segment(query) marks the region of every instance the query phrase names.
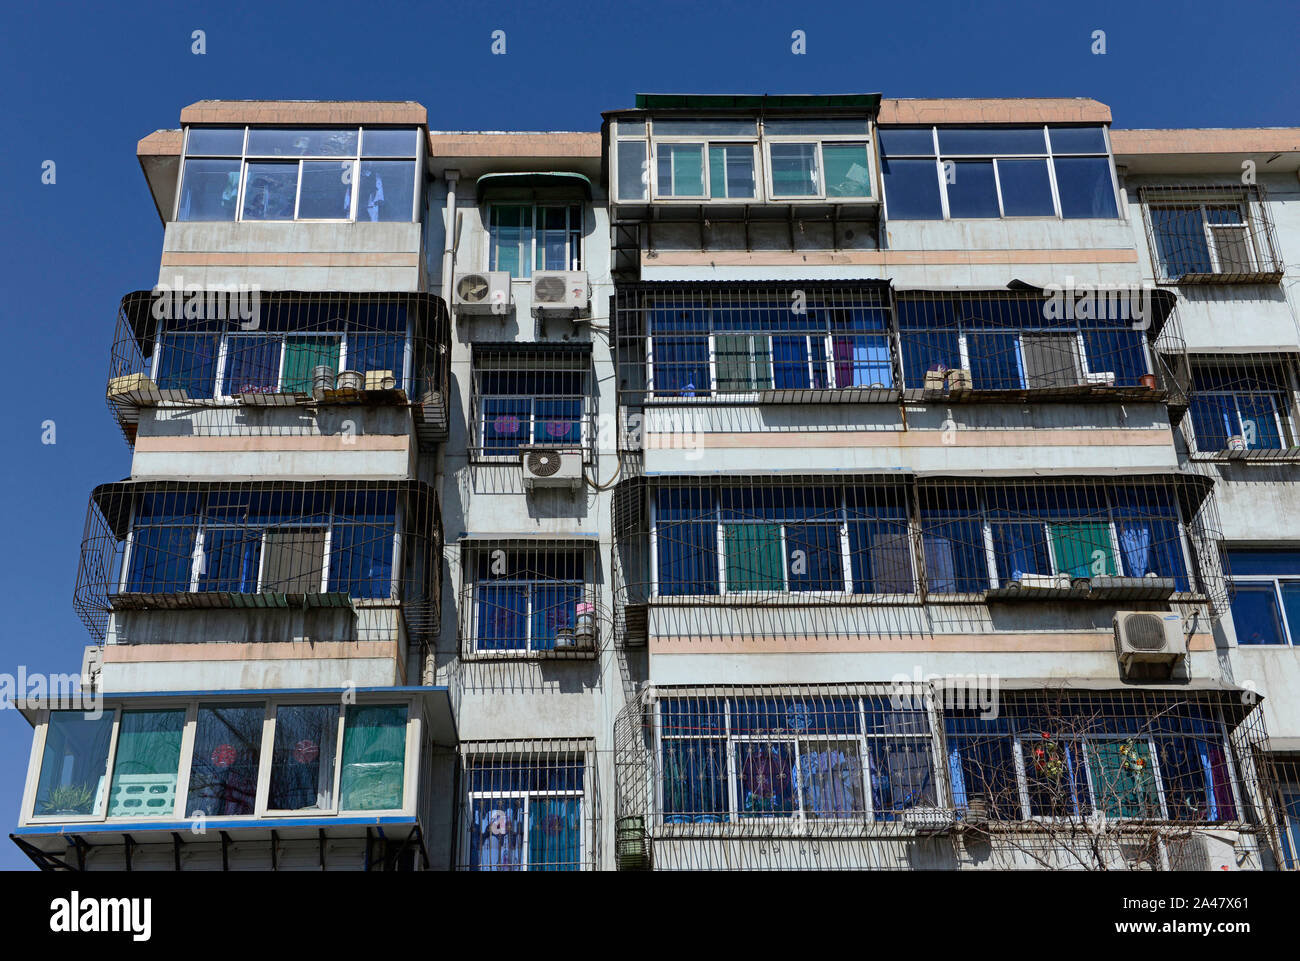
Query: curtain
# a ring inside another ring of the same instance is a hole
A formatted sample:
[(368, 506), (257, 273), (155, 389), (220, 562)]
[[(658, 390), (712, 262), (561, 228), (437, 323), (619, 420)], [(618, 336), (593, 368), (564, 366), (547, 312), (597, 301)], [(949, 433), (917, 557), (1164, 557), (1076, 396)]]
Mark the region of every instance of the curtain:
[(799, 780), (804, 813), (816, 818), (841, 818), (864, 814), (865, 810), (861, 759), (856, 744), (834, 742), (810, 742), (804, 744), (798, 760)]
[(949, 749), (948, 763), (954, 806), (961, 809), (967, 805), (967, 792), (965, 780), (965, 775), (960, 748), (955, 745)]
[(1110, 525), (1106, 522), (1070, 522), (1050, 524), (1050, 529), (1054, 555), (1058, 570), (1077, 578), (1087, 578), (1104, 574), (1114, 576), (1117, 572), (1110, 536)]
[(571, 628), (575, 627), (576, 607), (582, 598), (582, 589), (579, 585), (557, 584), (537, 584), (532, 586), (532, 623), (531, 646), (532, 650), (554, 650), (557, 631), (561, 628)]
[(922, 537), (928, 589), (932, 593), (965, 593), (985, 590), (988, 586), (987, 562), (981, 522), (961, 520), (936, 523), (923, 521)]
[(490, 799), (476, 799), (473, 803), (472, 837), (470, 854), (471, 868), (483, 871), (521, 871), (524, 847), (523, 838), (524, 827), (523, 802), (522, 798), (494, 798)]
[(1228, 763), (1223, 748), (1218, 742), (1205, 742), (1202, 758), (1206, 767), (1211, 809), (1210, 820), (1236, 821), (1237, 813), (1231, 783)]
[(1142, 577), (1149, 571), (1148, 560), (1150, 553), (1151, 533), (1149, 525), (1142, 522), (1120, 522), (1119, 527), (1119, 540), (1124, 562), (1125, 571), (1129, 576)]
[(528, 864), (530, 870), (576, 871), (581, 867), (581, 799), (576, 797), (550, 798), (533, 796), (529, 803), (528, 846)]
[(726, 581), (728, 591), (784, 591), (781, 549), (781, 524), (724, 524), (724, 539), (726, 554)]
[(348, 709), (345, 725), (340, 792), (340, 810), (381, 810), (401, 808), (403, 799), (407, 709), (405, 705), (351, 705)]
[(527, 643), (526, 620), (529, 586), (516, 584), (510, 585), (481, 584), (476, 586), (477, 602), (477, 620), (476, 649), (487, 651), (524, 649)]
[(794, 746), (786, 742), (741, 742), (735, 745), (737, 772), (737, 794), (739, 813), (744, 817), (790, 817), (796, 812), (794, 757)]
[(1047, 542), (1043, 524), (1036, 523), (994, 523), (990, 525), (996, 554), (1000, 581), (1004, 585), (1011, 580), (1019, 580), (1018, 575), (1026, 573), (1039, 574), (1050, 574), (1051, 568), (1047, 548)]
[(719, 740), (689, 739), (664, 739), (662, 751), (663, 765), (662, 784), (665, 823), (725, 823), (729, 809), (726, 752), (726, 742)]
[[(281, 392), (312, 393), (313, 370), (320, 365), (337, 372), (339, 368), (340, 337), (315, 336), (311, 337), (290, 337), (286, 339), (283, 382)], [(356, 358), (350, 358), (350, 362), (355, 363)]]

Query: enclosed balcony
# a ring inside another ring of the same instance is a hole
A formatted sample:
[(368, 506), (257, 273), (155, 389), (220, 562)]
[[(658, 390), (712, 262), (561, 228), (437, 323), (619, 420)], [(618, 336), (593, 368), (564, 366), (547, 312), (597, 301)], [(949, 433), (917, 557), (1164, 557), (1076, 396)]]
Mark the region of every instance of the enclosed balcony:
[(1285, 270), (1263, 185), (1212, 184), (1146, 185), (1138, 188), (1138, 197), (1143, 209), (1150, 252), (1157, 282), (1169, 284), (1278, 284)]
[(1261, 710), (1230, 687), (1210, 685), (1174, 691), (1032, 680), (959, 689), (960, 678), (925, 684), (784, 686), (652, 687), (615, 722), (616, 812), (622, 869), (822, 869), (1105, 868), (1207, 869), (1223, 858), (1234, 868), (1269, 866), (1279, 853), (1276, 825), (1257, 805), (1273, 784), (1272, 770), (1257, 753), (1266, 742)]
[[(330, 425), (342, 415), (367, 419), (354, 430), (363, 433), (415, 433), (426, 450), (446, 436), (448, 423), (449, 321), (442, 299), (428, 294), (265, 291), (229, 288), (137, 291), (122, 298), (107, 391), (109, 407), (130, 444), (140, 435), (174, 435), (179, 428), (191, 436), (317, 436), (338, 430)], [(400, 411), (402, 418), (394, 423), (387, 411)]]
[[(1193, 605), (1214, 616), (1227, 610), (1227, 588), (1220, 556), (1217, 515), (1208, 478), (1163, 474), (1123, 477), (1050, 477), (920, 476), (900, 473), (846, 476), (757, 475), (641, 478), (621, 485), (614, 498), (615, 560), (615, 622), (623, 644), (641, 644), (649, 638), (684, 653), (752, 650), (815, 651), (837, 643), (840, 650), (870, 650), (888, 636), (979, 635), (1009, 643), (1018, 631), (1051, 627), (1095, 632), (1095, 617), (1081, 613), (1089, 607)], [(1034, 605), (1035, 617), (1026, 619), (1024, 604)]]
[(391, 662), (386, 675), (376, 675), (373, 682), (401, 680), (408, 651), (424, 649), (438, 628), (441, 548), (440, 518), (433, 488), (418, 482), (320, 481), (291, 483), (124, 482), (97, 487), (90, 503), (74, 607), (98, 643), (107, 641), (106, 659), (136, 659), (162, 655), (157, 645), (193, 645), (193, 655), (229, 660), (219, 649), (230, 645), (247, 659), (274, 657), (277, 644), (295, 645), (314, 657), (375, 657)]
[(377, 689), (260, 690), (138, 694), (106, 698), (99, 713), (34, 707), (24, 711), (35, 730), (28, 778), (17, 829), (10, 837), (39, 867), (49, 870), (419, 870), (434, 867), (430, 854), (449, 845), (444, 833), (453, 800), (436, 789), (434, 751), (455, 749), (455, 729), (446, 687)]

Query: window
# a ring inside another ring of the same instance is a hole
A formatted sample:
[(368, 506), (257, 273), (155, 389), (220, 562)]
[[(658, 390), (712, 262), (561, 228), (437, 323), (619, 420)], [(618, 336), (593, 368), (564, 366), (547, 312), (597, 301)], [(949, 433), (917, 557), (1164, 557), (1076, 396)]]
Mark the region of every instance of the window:
[(95, 719), (89, 718), (81, 711), (53, 711), (47, 725), (33, 812), (38, 817), (77, 818), (93, 816), (102, 812), (109, 753), (115, 716), (110, 711)]
[(265, 713), (264, 704), (252, 706), (245, 704), (199, 706), (194, 737), (186, 815), (191, 818), (200, 814), (210, 817), (253, 815), (256, 804), (258, 771)]
[(349, 705), (346, 710), (340, 774), (340, 809), (345, 810), (394, 810), (403, 808), (405, 774), (407, 706), (399, 705)]
[(799, 311), (793, 310), (793, 292), (782, 289), (665, 292), (647, 298), (634, 321), (648, 330), (649, 338), (626, 346), (638, 362), (648, 350), (646, 364), (650, 390), (655, 397), (689, 398), (779, 390), (890, 388), (894, 385), (891, 339), (888, 330), (889, 309), (876, 290), (848, 291), (804, 287)]
[(178, 788), (178, 776), (186, 714), (186, 710), (126, 710), (121, 713), (107, 817), (142, 816), (168, 818), (173, 816)]
[(582, 270), (583, 209), (581, 205), (557, 206), (504, 205), (495, 204), (489, 207), (489, 269), (506, 271), (516, 278), (531, 278), (533, 270)]
[(267, 808), (274, 811), (329, 811), (334, 808), (335, 770), (340, 710), (336, 704), (319, 705), (278, 705), (275, 711), (275, 728)]
[(363, 128), (359, 129), (247, 128), (224, 128), (191, 127), (188, 132), (176, 217), (179, 221), (277, 221), (310, 220), (377, 222), (411, 222), (417, 218), (419, 137), (416, 129)]
[(479, 458), (516, 457), (522, 447), (551, 446), (590, 451), (594, 399), (590, 384), (591, 360), (588, 351), (563, 349), (533, 350), (506, 345), (476, 345), (473, 356), (473, 406), (475, 410), (472, 454)]
[(892, 821), (908, 808), (935, 805), (934, 759), (926, 711), (895, 708), (888, 697), (825, 696), (804, 698), (792, 695), (722, 698), (665, 698), (657, 704), (656, 726), (659, 742), (659, 794), (663, 825), (742, 823), (762, 819), (808, 822), (834, 822), (846, 819)]
[(1118, 211), (1107, 143), (1103, 127), (1052, 127), (955, 127), (881, 128), (880, 133), (885, 199), (890, 219), (964, 219), (1024, 217), (1117, 218)]
[(186, 397), (231, 399), (253, 394), (312, 395), (315, 368), (324, 367), (335, 373), (343, 369), (391, 374), (396, 389), (414, 390), (408, 370), (414, 365), (409, 355), (417, 345), (407, 336), (407, 309), (396, 304), (355, 305), (288, 301), (262, 304), (260, 313), (242, 327), (220, 321), (169, 319), (159, 321), (150, 375), (161, 390), (185, 392)]
[(1167, 581), (1178, 591), (1188, 591), (1190, 583), (1178, 508), (1172, 489), (1134, 485), (986, 487), (938, 485), (921, 490), (920, 519), (928, 589), (932, 593), (977, 593), (993, 587), (1025, 582), (1026, 575), (1062, 575), (1071, 579), (1125, 576), (1133, 578), (1153, 577)]
[(1192, 390), (1189, 403), (1196, 452), (1210, 453), (1228, 450), (1281, 450), (1296, 446), (1292, 421), (1292, 399), (1290, 364), (1282, 361), (1245, 358), (1228, 362), (1195, 363), (1192, 368)]
[(1087, 385), (1098, 387), (1140, 387), (1143, 376), (1151, 372), (1145, 333), (1131, 321), (1127, 303), (1120, 298), (1098, 316), (1081, 319), (1046, 309), (1052, 300), (1038, 294), (991, 294), (982, 296), (905, 293), (898, 298), (899, 337), (904, 387), (913, 390), (923, 389), (928, 371), (939, 369), (968, 370), (974, 390), (1046, 390)]
[(1253, 282), (1273, 279), (1272, 275), (1280, 272), (1263, 192), (1258, 186), (1143, 186), (1138, 193), (1146, 211), (1158, 281), (1175, 282), (1243, 280)]
[(396, 497), (392, 492), (362, 489), (333, 492), (216, 491), (177, 498), (165, 494), (143, 493), (136, 502), (136, 522), (128, 542), (123, 590), (133, 593), (162, 593), (205, 592), (315, 594), (340, 591), (356, 598), (388, 598), (393, 596)]
[(1228, 567), (1231, 571), (1233, 592), (1231, 607), (1237, 643), (1244, 645), (1295, 645), (1297, 635), (1291, 632), (1300, 629), (1300, 552), (1287, 549), (1241, 549), (1227, 550)]
[(53, 711), (44, 727), (44, 745), (31, 817), (60, 819), (158, 819), (331, 815), (352, 812), (405, 810), (407, 704), (362, 703), (345, 706), (291, 699), (216, 702), (167, 700), (160, 706), (142, 698), (90, 720), (80, 711)]
[(556, 651), (558, 637), (576, 643), (579, 609), (594, 602), (594, 560), (589, 549), (553, 547), (526, 547), (475, 546), (466, 551), (466, 583), (473, 600), (466, 614), (473, 653), (531, 653)]
[(912, 561), (907, 535), (906, 511), (900, 491), (808, 485), (787, 487), (662, 488), (656, 492), (654, 506), (654, 550), (657, 561), (657, 588), (660, 596), (763, 592), (870, 594), (914, 592)]
[(585, 761), (579, 756), (532, 757), (524, 753), (516, 756), (469, 755), (466, 760), (468, 788), (467, 868), (480, 871), (573, 871), (582, 869), (588, 856), (584, 845), (585, 802)]
[(955, 806), (961, 813), (980, 797), (990, 817), (1000, 821), (1038, 818), (1082, 820), (1099, 811), (1111, 818), (1205, 822), (1235, 822), (1239, 814), (1231, 747), (1216, 705), (1201, 700), (1117, 699), (1109, 695), (1070, 697), (1004, 693), (996, 717), (981, 717), (962, 708), (945, 712), (949, 778)]

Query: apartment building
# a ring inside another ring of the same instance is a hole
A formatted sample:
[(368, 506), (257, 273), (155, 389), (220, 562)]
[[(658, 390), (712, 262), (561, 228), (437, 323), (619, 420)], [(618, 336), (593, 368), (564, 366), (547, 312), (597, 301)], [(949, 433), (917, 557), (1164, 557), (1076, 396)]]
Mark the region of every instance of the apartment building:
[(589, 132), (440, 133), (418, 103), (202, 101), (138, 144), (139, 159), (165, 229), (157, 284), (122, 298), (107, 385), (108, 408), (133, 452), (131, 476), (92, 491), (74, 605), (92, 635), (83, 666), (104, 711), (32, 703), (33, 746), (15, 842), (45, 869), (586, 870), (821, 868), (1295, 868), (1300, 832), (1300, 676), (1289, 627), (1300, 585), (1295, 405), (1300, 334), (1284, 251), (1300, 247), (1300, 130), (1113, 130), (1110, 109), (1094, 100), (893, 100), (862, 96), (641, 95)]

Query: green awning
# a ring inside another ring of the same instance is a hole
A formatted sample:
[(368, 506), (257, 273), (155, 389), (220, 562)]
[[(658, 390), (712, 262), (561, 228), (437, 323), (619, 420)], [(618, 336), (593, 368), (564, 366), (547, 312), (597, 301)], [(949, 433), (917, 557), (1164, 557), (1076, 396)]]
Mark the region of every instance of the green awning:
[(479, 177), (476, 183), (477, 202), (481, 203), (488, 190), (568, 190), (581, 193), (585, 200), (592, 199), (592, 185), (590, 179), (582, 174), (575, 172), (543, 171), (539, 172), (514, 172), (488, 173)]

